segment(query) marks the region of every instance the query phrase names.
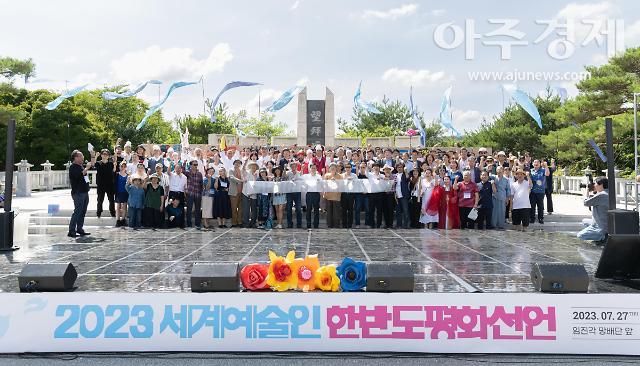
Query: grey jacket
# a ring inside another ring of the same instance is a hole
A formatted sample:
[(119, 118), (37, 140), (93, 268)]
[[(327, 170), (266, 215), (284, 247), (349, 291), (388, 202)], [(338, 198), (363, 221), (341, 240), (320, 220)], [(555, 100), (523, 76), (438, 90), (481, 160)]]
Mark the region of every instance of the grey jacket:
[(591, 197), (584, 200), (584, 205), (592, 208), (592, 215), (594, 222), (597, 227), (602, 229), (606, 232), (608, 232), (608, 216), (607, 218), (609, 207), (609, 195), (607, 190), (598, 193)]

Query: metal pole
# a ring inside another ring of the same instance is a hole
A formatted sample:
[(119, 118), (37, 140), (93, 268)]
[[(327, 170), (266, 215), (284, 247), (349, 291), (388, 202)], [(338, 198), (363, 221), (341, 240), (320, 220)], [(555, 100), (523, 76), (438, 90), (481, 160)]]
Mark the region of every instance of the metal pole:
[(9, 213), (11, 211), (13, 187), (14, 157), (14, 153), (15, 133), (16, 123), (15, 119), (10, 119), (8, 124), (7, 131), (7, 139), (5, 165), (5, 194), (4, 209), (5, 213)]
[(609, 210), (616, 210), (616, 184), (614, 160), (613, 139), (612, 118), (605, 118), (606, 143), (607, 165), (608, 186), (609, 200)]
[(633, 93), (634, 105), (634, 170), (636, 177), (638, 174), (638, 147), (637, 126), (637, 93)]
[(12, 203), (13, 184), (14, 154), (15, 136), (16, 122), (13, 118), (9, 120), (7, 128), (7, 137), (5, 171), (5, 191), (4, 212), (0, 213), (0, 251), (12, 251), (20, 248), (13, 245), (14, 218), (14, 214), (11, 209)]

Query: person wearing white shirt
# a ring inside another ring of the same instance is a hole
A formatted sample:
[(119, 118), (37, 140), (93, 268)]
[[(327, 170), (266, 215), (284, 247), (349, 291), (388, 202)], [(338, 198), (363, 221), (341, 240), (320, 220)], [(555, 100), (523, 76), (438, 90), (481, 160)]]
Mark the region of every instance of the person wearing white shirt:
[(250, 228), (257, 227), (257, 217), (258, 213), (257, 198), (256, 194), (247, 195), (245, 190), (246, 188), (246, 183), (256, 181), (256, 173), (258, 169), (258, 164), (253, 161), (248, 161), (248, 167), (249, 171), (244, 171), (242, 177), (243, 188), (242, 205), (243, 224), (245, 228)]
[(225, 153), (220, 156), (222, 163), (225, 168), (225, 169), (228, 173), (234, 169), (233, 165), (234, 161), (240, 159), (240, 152), (235, 149), (229, 149), (225, 151)]
[(530, 204), (529, 195), (532, 185), (531, 178), (528, 171), (526, 173), (523, 169), (518, 169), (515, 174), (516, 176), (516, 181), (510, 183), (511, 193), (513, 197), (512, 200), (512, 223), (515, 228), (519, 229), (520, 224), (522, 224), (522, 231), (525, 231), (529, 224), (529, 214), (531, 205)]
[[(385, 196), (385, 192), (381, 191), (381, 192), (368, 193), (367, 195), (369, 203), (369, 209), (368, 213), (369, 217), (367, 221), (371, 224), (371, 228), (380, 228), (382, 224), (383, 211), (383, 207)], [(368, 172), (367, 176), (371, 183), (373, 187), (378, 185), (379, 181), (384, 180), (384, 175), (380, 173), (380, 165), (374, 162), (371, 167), (372, 171)]]
[[(343, 228), (352, 228), (353, 225), (354, 215), (355, 193), (351, 192), (343, 192), (341, 195), (341, 204), (342, 222)], [(349, 163), (345, 163), (344, 167), (344, 171), (342, 174), (343, 179), (347, 181), (357, 181), (357, 175), (351, 172), (355, 167)]]
[(174, 198), (178, 198), (180, 201), (180, 205), (183, 206), (186, 201), (185, 198), (185, 188), (187, 184), (187, 177), (183, 174), (181, 165), (177, 164), (175, 166), (175, 172), (168, 171), (169, 177), (169, 200), (172, 200)]
[[(310, 229), (312, 224), (312, 212), (313, 214), (313, 228), (318, 228), (319, 224), (319, 214), (320, 196), (320, 192), (306, 192), (306, 200), (307, 208), (306, 217), (307, 229)], [(310, 181), (318, 183), (320, 181), (322, 181), (322, 176), (318, 172), (317, 168), (315, 164), (309, 164), (309, 173), (304, 175), (303, 178), (306, 181)]]
[[(302, 228), (302, 192), (291, 192), (286, 194), (287, 201), (286, 206), (287, 228), (293, 228), (293, 210), (295, 205), (296, 217), (296, 228)], [(300, 162), (294, 159), (288, 165), (289, 169), (287, 171), (286, 176), (286, 180), (294, 182), (301, 180), (302, 178), (299, 172)]]

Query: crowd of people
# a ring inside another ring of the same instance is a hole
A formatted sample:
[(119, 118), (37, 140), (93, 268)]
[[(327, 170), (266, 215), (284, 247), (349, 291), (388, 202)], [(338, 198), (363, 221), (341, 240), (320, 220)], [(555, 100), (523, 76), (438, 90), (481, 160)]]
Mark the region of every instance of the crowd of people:
[[(91, 160), (85, 163), (83, 154), (77, 150), (73, 152), (69, 173), (75, 207), (69, 228), (69, 236), (86, 235), (82, 226), (88, 203), (89, 180), (87, 176), (89, 169), (97, 170), (97, 216), (102, 216), (105, 197), (117, 227), (176, 228), (193, 227), (204, 230), (229, 227), (277, 229), (290, 228), (319, 228), (321, 213), (325, 214), (327, 228), (366, 228), (504, 229), (509, 222), (516, 228), (524, 230), (532, 223), (544, 224), (545, 206), (548, 214), (553, 213), (553, 174), (556, 168), (554, 159), (536, 159), (526, 152), (515, 154), (502, 151), (491, 154), (485, 149), (415, 149), (403, 152), (388, 148), (329, 148), (324, 146), (235, 148), (185, 149), (179, 151), (154, 145), (149, 150), (143, 144), (133, 148), (130, 141), (121, 146), (119, 140), (114, 148), (91, 153)], [(301, 180), (356, 180), (389, 181), (388, 191), (375, 193), (331, 192), (250, 193), (242, 186), (253, 181), (294, 181)]]

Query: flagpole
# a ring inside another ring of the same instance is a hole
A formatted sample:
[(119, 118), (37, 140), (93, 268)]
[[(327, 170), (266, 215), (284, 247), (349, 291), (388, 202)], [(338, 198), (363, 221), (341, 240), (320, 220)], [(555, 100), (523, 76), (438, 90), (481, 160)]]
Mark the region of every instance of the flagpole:
[(201, 81), (202, 91), (203, 109), (203, 115), (207, 116), (206, 115), (206, 103), (205, 96), (204, 83), (204, 79), (202, 76)]

